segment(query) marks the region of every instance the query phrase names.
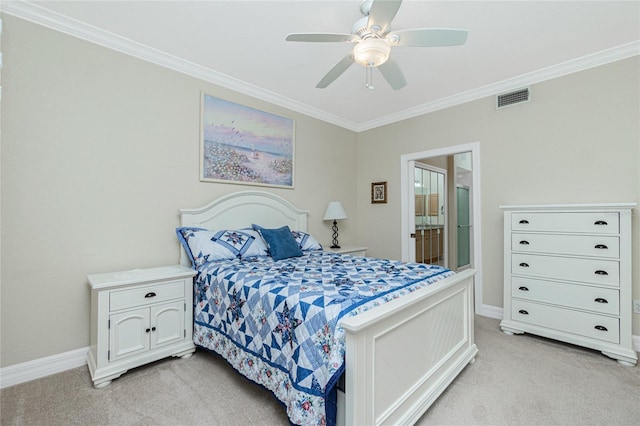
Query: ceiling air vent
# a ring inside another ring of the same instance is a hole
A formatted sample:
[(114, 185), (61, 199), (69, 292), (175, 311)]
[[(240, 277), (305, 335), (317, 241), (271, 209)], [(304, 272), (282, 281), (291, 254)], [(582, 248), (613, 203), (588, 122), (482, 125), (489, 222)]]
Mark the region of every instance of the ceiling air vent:
[(529, 88), (524, 88), (511, 92), (497, 95), (496, 100), (496, 108), (499, 109), (509, 106), (530, 101), (530, 93)]

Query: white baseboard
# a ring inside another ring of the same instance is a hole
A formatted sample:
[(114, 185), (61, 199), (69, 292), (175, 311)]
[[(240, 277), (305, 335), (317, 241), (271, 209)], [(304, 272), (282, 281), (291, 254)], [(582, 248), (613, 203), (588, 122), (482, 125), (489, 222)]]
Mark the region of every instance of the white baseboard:
[(479, 315), (492, 318), (495, 319), (499, 319), (499, 320), (503, 319), (503, 308), (489, 305), (485, 305), (483, 304), (480, 309), (477, 313)]
[(0, 369), (0, 389), (40, 378), (85, 365), (86, 365), (86, 359), (89, 347), (82, 348), (59, 354), (6, 367)]
[[(23, 363), (14, 365), (0, 369), (0, 389), (44, 377), (71, 369), (86, 365), (86, 358), (89, 348), (85, 347), (71, 351)], [(502, 319), (503, 308), (487, 305), (482, 305), (482, 308), (476, 314), (496, 319)], [(634, 350), (640, 353), (640, 336), (633, 335), (632, 339)]]

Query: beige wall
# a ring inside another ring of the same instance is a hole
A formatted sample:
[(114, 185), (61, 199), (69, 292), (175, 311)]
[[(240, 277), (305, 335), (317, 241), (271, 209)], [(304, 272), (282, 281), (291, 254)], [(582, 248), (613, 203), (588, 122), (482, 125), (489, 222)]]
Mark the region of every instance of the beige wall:
[[(640, 195), (640, 56), (628, 59), (531, 86), (531, 102), (495, 111), (494, 96), (358, 134), (358, 188), (360, 242), (368, 246), (370, 255), (397, 258), (401, 256), (400, 213), (400, 156), (405, 154), (479, 141), (481, 166), (483, 302), (487, 305), (502, 307), (503, 260), (502, 213), (498, 206), (507, 204), (625, 202), (639, 202)], [(640, 264), (637, 260), (640, 252), (640, 219), (636, 211), (633, 219), (634, 233), (633, 297), (640, 300)], [(388, 181), (389, 203), (385, 205), (370, 205), (368, 192), (371, 181)], [(640, 315), (634, 315), (634, 335), (640, 335)]]
[[(622, 61), (532, 86), (532, 102), (496, 112), (492, 97), (358, 134), (320, 121), (5, 15), (3, 36), (1, 182), (1, 367), (89, 346), (89, 291), (85, 275), (91, 273), (177, 263), (179, 248), (173, 230), (178, 224), (178, 208), (200, 206), (223, 194), (255, 187), (198, 182), (199, 113), (200, 91), (296, 119), (296, 190), (265, 188), (311, 211), (308, 228), (323, 242), (330, 241), (330, 224), (321, 221), (328, 200), (341, 200), (350, 218), (340, 223), (340, 242), (366, 244), (372, 256), (400, 258), (400, 155), (475, 141), (480, 141), (483, 233), (484, 304), (502, 306), (502, 223), (500, 204), (638, 201), (640, 193), (639, 57)], [(388, 204), (370, 204), (370, 182), (388, 181)], [(639, 254), (640, 219), (634, 216), (634, 251)], [(640, 298), (639, 262), (634, 265), (634, 298)], [(635, 314), (634, 335), (640, 335), (640, 319)]]
[(265, 188), (310, 211), (309, 229), (323, 243), (331, 240), (330, 224), (321, 221), (328, 201), (341, 200), (350, 218), (340, 223), (340, 242), (356, 241), (356, 133), (308, 117), (5, 15), (3, 37), (2, 103), (1, 328), (1, 366), (7, 366), (89, 346), (89, 290), (86, 274), (178, 263), (179, 247), (173, 229), (179, 225), (178, 209), (201, 206), (223, 194), (257, 187), (198, 182), (200, 91), (296, 119), (295, 190)]

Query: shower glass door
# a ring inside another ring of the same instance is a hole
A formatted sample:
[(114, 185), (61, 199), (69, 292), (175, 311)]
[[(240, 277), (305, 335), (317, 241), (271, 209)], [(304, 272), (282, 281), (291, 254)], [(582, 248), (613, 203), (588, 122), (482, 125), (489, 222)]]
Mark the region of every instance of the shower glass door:
[(457, 201), (457, 267), (460, 268), (470, 265), (470, 238), (471, 232), (469, 194), (469, 188), (458, 186), (456, 191)]

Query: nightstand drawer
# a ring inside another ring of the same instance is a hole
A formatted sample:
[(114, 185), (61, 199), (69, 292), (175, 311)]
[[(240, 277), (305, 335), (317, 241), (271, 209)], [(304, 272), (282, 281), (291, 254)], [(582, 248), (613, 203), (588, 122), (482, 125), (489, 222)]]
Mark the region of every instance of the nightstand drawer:
[(533, 277), (545, 278), (610, 286), (619, 286), (619, 262), (611, 260), (588, 259), (565, 257), (545, 256), (530, 254), (512, 254), (512, 258), (511, 273), (518, 275), (522, 275)]
[(516, 298), (547, 303), (611, 315), (619, 315), (619, 291), (618, 289), (572, 284), (518, 277), (512, 277), (512, 282), (511, 297)]
[(533, 212), (529, 213), (513, 213), (511, 219), (511, 229), (515, 231), (545, 231), (573, 233), (617, 234), (619, 231), (619, 216), (617, 212), (563, 212), (559, 213), (553, 212)]
[(511, 315), (514, 320), (586, 337), (618, 344), (620, 340), (619, 318), (605, 316), (529, 302), (521, 301), (514, 299), (512, 305), (512, 310)]
[(525, 233), (512, 233), (512, 251), (525, 252), (532, 252), (554, 254), (566, 254), (580, 256), (586, 256), (610, 258), (616, 259), (619, 258), (619, 237), (609, 236), (573, 235), (541, 234)]
[(144, 286), (140, 286), (132, 289), (116, 291), (110, 292), (110, 311), (113, 311), (155, 303), (162, 302), (174, 299), (184, 298), (184, 280), (167, 282)]

